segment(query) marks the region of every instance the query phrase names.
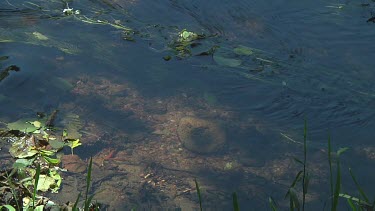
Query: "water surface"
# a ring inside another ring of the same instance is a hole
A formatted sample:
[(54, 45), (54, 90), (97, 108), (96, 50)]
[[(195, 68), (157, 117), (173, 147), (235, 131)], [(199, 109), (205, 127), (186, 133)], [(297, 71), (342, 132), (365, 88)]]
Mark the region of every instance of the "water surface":
[[(197, 200), (193, 178), (198, 178), (204, 190), (204, 203), (213, 209), (230, 207), (230, 194), (234, 191), (239, 193), (241, 207), (266, 209), (268, 196), (274, 197), (284, 206), (283, 196), (298, 170), (291, 157), (303, 155), (301, 146), (288, 140), (283, 134), (297, 141), (302, 141), (304, 118), (308, 123), (311, 170), (316, 175), (309, 202), (311, 207), (322, 208), (328, 194), (325, 145), (329, 133), (336, 148), (347, 146), (352, 148), (344, 157), (344, 163), (355, 167), (356, 176), (366, 190), (372, 190), (375, 184), (370, 178), (374, 149), (373, 140), (375, 92), (374, 82), (372, 39), (375, 35), (375, 25), (368, 21), (375, 5), (370, 1), (368, 7), (353, 1), (342, 3), (335, 1), (224, 1), (124, 1), (120, 0), (100, 1), (75, 0), (69, 2), (69, 7), (80, 10), (81, 14), (93, 19), (122, 24), (133, 29), (136, 33), (129, 33), (134, 42), (123, 39), (129, 34), (108, 25), (89, 24), (71, 16), (63, 16), (62, 11), (67, 5), (62, 1), (30, 1), (41, 6), (42, 10), (22, 1), (0, 3), (1, 55), (10, 57), (1, 62), (1, 69), (15, 64), (22, 70), (11, 73), (0, 82), (1, 122), (11, 122), (24, 117), (32, 117), (39, 111), (48, 113), (55, 109), (60, 109), (62, 122), (65, 114), (73, 113), (79, 115), (82, 122), (82, 142), (88, 146), (77, 151), (85, 158), (105, 154), (107, 149), (116, 148), (116, 159), (106, 161), (102, 168), (115, 172), (108, 175), (99, 174), (95, 189), (103, 202), (113, 208), (137, 206), (197, 208)], [(220, 122), (226, 132), (226, 146), (222, 151), (210, 154), (198, 154), (185, 149), (176, 134), (179, 119), (185, 116), (194, 116)], [(242, 61), (241, 66), (231, 67), (220, 64), (211, 56), (189, 56), (178, 58), (170, 45), (183, 29), (208, 36), (195, 51), (207, 50), (214, 46), (221, 46), (215, 53)], [(118, 183), (115, 187), (121, 197), (112, 200), (104, 198), (107, 189), (99, 184), (113, 185), (114, 181)], [(257, 55), (244, 56), (236, 55), (232, 50), (240, 45), (259, 50)], [(349, 191), (352, 187), (350, 178), (344, 178), (344, 185)], [(35, 31), (50, 38), (46, 41), (35, 37)], [(173, 57), (169, 62), (162, 58), (167, 55)], [(152, 174), (152, 180), (144, 177)]]

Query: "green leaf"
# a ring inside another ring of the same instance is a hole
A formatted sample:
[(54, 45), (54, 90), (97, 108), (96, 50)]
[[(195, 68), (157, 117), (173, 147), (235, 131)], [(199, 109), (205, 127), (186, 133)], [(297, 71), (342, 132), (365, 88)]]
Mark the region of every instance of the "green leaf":
[(233, 210), (235, 211), (239, 211), (240, 209), (239, 210), (239, 205), (237, 195), (235, 192), (231, 195), (233, 195)]
[(271, 197), (268, 198), (268, 199), (270, 207), (271, 207), (272, 211), (277, 211), (277, 206), (273, 198)]
[(299, 159), (295, 157), (293, 157), (294, 161), (295, 161), (300, 164), (303, 165), (303, 162)]
[(67, 129), (64, 129), (62, 135), (63, 137), (67, 137), (68, 135)]
[(53, 158), (43, 155), (43, 157), (48, 163), (56, 165), (60, 163), (60, 160), (58, 159)]
[(46, 175), (40, 175), (39, 178), (39, 182), (37, 186), (37, 190), (39, 190), (43, 192), (49, 191), (47, 190), (50, 189), (50, 187), (56, 184), (54, 179), (53, 178)]
[(41, 169), (39, 163), (37, 166), (36, 172), (34, 176), (35, 176), (35, 181), (34, 185), (33, 198), (32, 203), (33, 201), (33, 207), (35, 207), (35, 202), (36, 194), (38, 189), (37, 187), (39, 186), (40, 174)]
[(360, 194), (364, 199), (367, 203), (369, 203), (369, 199), (368, 198), (361, 187), (360, 186), (355, 177), (350, 167), (349, 170), (349, 171), (352, 178)]
[(178, 41), (181, 42), (190, 42), (199, 38), (198, 34), (194, 33), (195, 32), (190, 32), (185, 29), (183, 30), (179, 33), (179, 37)]
[(357, 211), (357, 209), (352, 200), (348, 198), (347, 201), (352, 210), (353, 211)]
[(64, 146), (64, 142), (60, 141), (56, 139), (52, 140), (54, 139), (51, 139), (50, 138), (49, 143), (51, 146), (53, 148), (57, 150), (63, 148)]
[(337, 152), (337, 156), (339, 156), (351, 148), (347, 147), (343, 147), (345, 148), (340, 148)]
[(38, 32), (34, 32), (31, 34), (33, 34), (35, 38), (39, 40), (44, 41), (50, 39), (48, 37)]
[(291, 207), (289, 207), (294, 209), (295, 207), (298, 211), (300, 209), (300, 205), (299, 200), (297, 196), (296, 192), (294, 188), (290, 188), (288, 192), (290, 194), (288, 194), (290, 198), (290, 203)]
[(55, 152), (50, 150), (40, 150), (41, 155), (44, 156), (51, 156), (55, 154)]
[(15, 122), (9, 123), (7, 124), (7, 128), (10, 130), (18, 130), (27, 133), (33, 132), (38, 129), (33, 125), (29, 123), (27, 119), (21, 119)]
[(242, 61), (237, 59), (227, 58), (224, 57), (216, 54), (214, 54), (213, 57), (214, 61), (219, 65), (222, 66), (233, 67), (237, 67), (241, 65), (242, 63)]
[(254, 52), (251, 48), (244, 46), (241, 45), (233, 49), (233, 52), (238, 55), (242, 55), (246, 56), (253, 55), (254, 53)]
[(359, 205), (369, 207), (373, 206), (372, 205), (363, 200), (360, 199), (356, 197), (351, 196), (351, 195), (340, 193), (339, 196), (346, 199), (350, 199), (351, 201), (355, 202)]
[(33, 163), (34, 159), (18, 159), (14, 162), (13, 167), (15, 168), (22, 169), (26, 168), (26, 167), (31, 165)]
[(80, 191), (79, 195), (78, 195), (76, 200), (72, 208), (72, 211), (77, 211), (78, 210), (77, 205), (78, 207), (78, 203), (81, 196), (81, 192)]
[(83, 144), (81, 142), (80, 144), (80, 139), (77, 139), (73, 141), (72, 142), (71, 148), (75, 148)]
[(41, 122), (37, 121), (32, 121), (34, 122), (28, 122), (34, 126), (34, 127), (39, 128), (42, 126)]
[(62, 182), (62, 178), (60, 174), (55, 170), (50, 170), (49, 174), (51, 178), (52, 178), (56, 181), (55, 182), (56, 185), (52, 187), (51, 188), (52, 193), (57, 193), (60, 188)]
[(44, 205), (40, 205), (36, 207), (35, 207), (33, 211), (43, 211), (44, 209)]
[(198, 197), (200, 206), (200, 211), (202, 211), (202, 201), (201, 194), (200, 190), (199, 185), (196, 179), (194, 179), (196, 187)]
[(27, 158), (35, 156), (38, 152), (37, 150), (31, 149), (31, 147), (29, 148), (24, 149), (26, 150), (18, 150), (11, 147), (9, 151), (12, 156), (16, 158)]
[(3, 207), (4, 208), (7, 208), (8, 210), (9, 211), (16, 211), (16, 210), (13, 206), (9, 205), (4, 205), (0, 206), (1, 211)]

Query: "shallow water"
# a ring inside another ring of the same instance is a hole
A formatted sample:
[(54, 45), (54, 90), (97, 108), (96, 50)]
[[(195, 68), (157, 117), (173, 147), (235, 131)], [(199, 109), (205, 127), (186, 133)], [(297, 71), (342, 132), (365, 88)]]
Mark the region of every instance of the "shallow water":
[[(65, 4), (58, 1), (47, 2), (34, 0), (43, 10), (22, 1), (0, 3), (1, 55), (10, 58), (1, 62), (2, 68), (16, 64), (22, 71), (12, 72), (0, 82), (1, 122), (10, 122), (26, 117), (33, 117), (38, 110), (48, 113), (57, 108), (63, 113), (77, 113), (85, 125), (83, 143), (94, 146), (79, 151), (83, 157), (95, 156), (102, 148), (117, 147), (133, 156), (135, 161), (149, 164), (138, 164), (145, 175), (150, 163), (186, 170), (188, 175), (177, 171), (159, 174), (171, 174), (179, 178), (198, 178), (207, 190), (206, 204), (214, 209), (215, 200), (226, 201), (222, 206), (230, 206), (230, 192), (238, 191), (242, 208), (267, 207), (267, 197), (271, 195), (283, 202), (282, 198), (297, 171), (291, 158), (295, 155), (301, 156), (302, 148), (297, 144), (289, 142), (281, 133), (298, 141), (302, 140), (304, 118), (308, 123), (308, 139), (311, 146), (311, 169), (317, 176), (310, 203), (312, 207), (321, 207), (327, 196), (328, 191), (324, 176), (327, 168), (324, 150), (329, 132), (335, 148), (347, 146), (353, 148), (344, 157), (344, 164), (354, 166), (357, 177), (367, 190), (372, 190), (375, 184), (369, 177), (374, 160), (373, 129), (375, 125), (375, 94), (372, 44), (375, 30), (373, 22), (367, 22), (375, 6), (371, 1), (367, 7), (353, 0), (340, 4), (335, 1), (247, 1), (243, 0), (229, 1), (128, 1), (116, 0), (98, 1), (74, 0), (69, 3), (70, 7), (81, 10), (81, 14), (91, 18), (113, 22), (117, 20), (136, 31), (133, 42), (124, 40), (123, 31), (110, 26), (85, 23), (71, 16), (67, 17), (62, 14)], [(173, 132), (180, 117), (193, 116), (218, 120), (227, 132), (227, 147), (218, 153), (198, 155), (184, 148)], [(191, 56), (177, 59), (170, 45), (182, 29), (213, 36), (202, 40), (197, 51), (219, 45), (217, 53), (242, 61), (242, 66), (232, 67), (218, 64), (212, 56)], [(156, 190), (137, 186), (133, 182), (130, 193), (121, 199), (122, 203), (145, 204), (151, 206), (192, 208), (197, 206), (195, 192), (175, 195), (166, 199), (154, 197)], [(259, 49), (260, 54), (248, 56), (235, 55), (232, 50), (239, 45)], [(222, 163), (238, 163), (233, 171), (219, 170)], [(141, 153), (142, 147), (155, 150), (150, 158)], [(48, 40), (39, 40), (33, 36), (34, 31), (46, 35)], [(345, 177), (344, 182), (351, 189), (351, 180)], [(169, 62), (162, 59), (167, 55), (173, 56)], [(111, 205), (116, 208), (123, 206), (120, 202)], [(169, 158), (161, 156), (166, 152), (171, 153)], [(154, 133), (164, 129), (171, 133)], [(155, 147), (160, 145), (159, 152)]]

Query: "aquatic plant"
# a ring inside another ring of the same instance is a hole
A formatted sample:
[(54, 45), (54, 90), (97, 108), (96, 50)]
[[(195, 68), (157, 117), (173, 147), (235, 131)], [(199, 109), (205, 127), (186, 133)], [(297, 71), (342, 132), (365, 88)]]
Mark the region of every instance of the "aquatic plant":
[[(342, 178), (340, 156), (350, 148), (346, 147), (339, 148), (335, 153), (332, 149), (331, 141), (331, 137), (329, 135), (328, 140), (328, 155), (329, 175), (330, 203), (331, 211), (335, 211), (339, 209), (338, 207), (340, 198), (346, 199), (348, 204), (353, 211), (362, 210), (370, 211), (375, 210), (375, 200), (371, 202), (357, 181), (350, 167), (349, 172), (356, 187), (360, 195), (360, 198), (351, 195), (346, 193), (342, 193)], [(295, 177), (286, 194), (286, 198), (289, 198), (289, 210), (305, 210), (305, 198), (308, 192), (308, 186), (310, 178), (307, 169), (307, 143), (306, 139), (307, 135), (307, 125), (305, 120), (304, 131), (304, 143), (303, 141), (304, 156), (303, 161), (296, 158), (293, 159), (298, 163), (303, 165), (303, 169), (298, 172)], [(296, 189), (296, 184), (300, 181), (302, 181), (302, 202), (298, 197), (298, 193)], [(278, 206), (271, 196), (269, 198), (269, 207), (274, 211), (278, 210)], [(294, 140), (284, 134), (281, 134), (285, 137), (290, 141), (294, 143), (301, 144), (301, 143)], [(336, 173), (333, 171), (336, 170)]]

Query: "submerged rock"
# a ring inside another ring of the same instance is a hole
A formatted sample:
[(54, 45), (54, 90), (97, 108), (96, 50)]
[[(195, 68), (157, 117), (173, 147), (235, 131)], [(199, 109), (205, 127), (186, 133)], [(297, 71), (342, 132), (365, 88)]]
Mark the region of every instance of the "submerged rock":
[(200, 153), (213, 153), (221, 150), (225, 142), (225, 131), (221, 128), (219, 124), (214, 121), (202, 119), (194, 117), (185, 117), (180, 120), (177, 132), (180, 140), (183, 143), (184, 147), (193, 152)]
[(81, 159), (78, 155), (72, 154), (74, 155), (63, 155), (61, 159), (63, 167), (64, 168), (70, 172), (77, 173), (82, 173), (86, 171), (86, 168), (87, 164), (83, 161)]

